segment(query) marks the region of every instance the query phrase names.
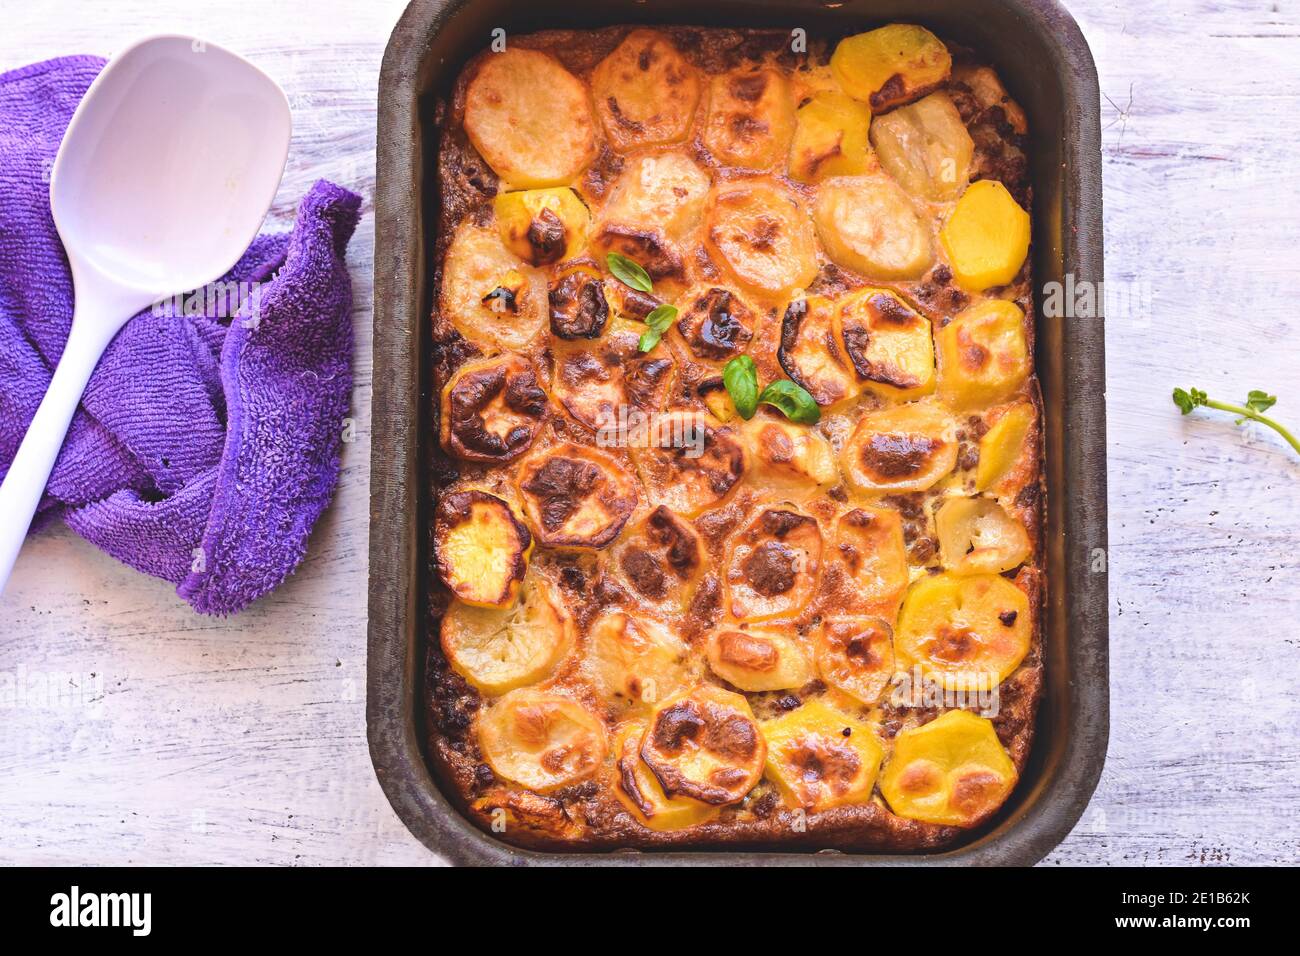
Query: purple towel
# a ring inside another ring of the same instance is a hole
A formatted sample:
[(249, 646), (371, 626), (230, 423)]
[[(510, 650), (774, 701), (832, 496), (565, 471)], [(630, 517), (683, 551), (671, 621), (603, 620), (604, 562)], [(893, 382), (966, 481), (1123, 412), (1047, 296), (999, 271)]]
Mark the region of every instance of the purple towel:
[[(170, 581), (198, 612), (233, 614), (283, 581), (303, 559), (308, 535), (335, 490), (352, 381), (351, 287), (343, 255), (358, 220), (360, 197), (322, 180), (303, 198), (292, 233), (260, 236), (228, 275), (207, 294), (143, 312), (131, 320), (109, 347), (90, 382), (46, 490), (37, 525), (59, 515), (78, 534), (135, 569)], [(105, 61), (71, 56), (0, 74), (0, 479), (5, 475), (51, 377), (69, 332), (73, 299), (70, 275), (49, 209), (48, 174), (71, 114)], [(236, 313), (226, 294), (243, 292), (242, 310)]]

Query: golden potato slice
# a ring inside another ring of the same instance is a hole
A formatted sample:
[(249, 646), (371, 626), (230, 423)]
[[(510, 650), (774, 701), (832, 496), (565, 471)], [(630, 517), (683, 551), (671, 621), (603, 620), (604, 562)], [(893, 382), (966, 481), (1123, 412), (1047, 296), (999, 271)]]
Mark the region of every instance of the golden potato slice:
[(723, 363), (744, 352), (751, 340), (758, 321), (757, 315), (740, 297), (726, 288), (705, 285), (695, 288), (679, 301), (683, 303), (675, 328), (685, 347), (694, 359), (711, 363)]
[(485, 694), (496, 695), (539, 681), (548, 676), (572, 648), (575, 636), (574, 624), (560, 597), (545, 579), (534, 573), (526, 576), (519, 601), (505, 609), (475, 607), (458, 601), (452, 603), (441, 621), (441, 647), (452, 668), (473, 686)]
[(525, 688), (513, 691), (499, 699), (479, 717), (479, 743), (485, 760), (498, 776), (541, 793), (573, 784), (593, 774), (603, 764), (607, 750), (606, 730), (601, 720), (576, 701), (566, 697)]
[(613, 186), (598, 223), (591, 247), (602, 261), (611, 251), (626, 256), (640, 264), (655, 282), (684, 277), (684, 243), (700, 223), (710, 182), (708, 174), (683, 152), (667, 152), (636, 157), (628, 162)]
[(867, 493), (882, 493), (920, 491), (930, 487), (953, 470), (957, 456), (956, 426), (953, 419), (936, 406), (924, 403), (910, 403), (905, 405), (870, 412), (862, 417), (841, 450), (842, 470), (847, 479), (860, 491)]
[(752, 466), (750, 474), (751, 484), (761, 488), (794, 494), (811, 492), (834, 485), (839, 477), (834, 451), (825, 437), (815, 429), (761, 412), (742, 426)]
[(503, 244), (515, 255), (534, 266), (549, 265), (578, 255), (584, 248), (590, 224), (590, 215), (586, 207), (573, 190), (568, 188), (551, 188), (498, 193), (494, 201), (496, 220)]
[(881, 776), (881, 791), (893, 812), (902, 817), (948, 826), (973, 827), (987, 819), (1007, 798), (1017, 782), (1017, 773), (989, 720), (964, 710), (951, 710), (929, 723), (904, 730), (897, 735), (892, 755)]
[(613, 789), (615, 795), (639, 823), (651, 829), (659, 831), (677, 830), (707, 822), (719, 816), (720, 808), (683, 796), (669, 798), (648, 766), (641, 760), (640, 752), (647, 725), (642, 719), (623, 723), (617, 730), (613, 749), (616, 781)]
[(930, 321), (893, 293), (882, 289), (869, 288), (852, 294), (840, 305), (839, 316), (840, 332), (848, 356), (858, 378), (870, 390), (886, 398), (905, 400), (929, 394), (935, 387), (935, 363)]
[(677, 411), (659, 415), (653, 420), (645, 436), (631, 445), (631, 454), (650, 497), (686, 517), (696, 517), (701, 511), (721, 503), (741, 480), (748, 466), (744, 446), (733, 427), (719, 424), (703, 412)]
[(485, 56), (465, 92), (464, 128), (472, 144), (502, 180), (517, 189), (564, 185), (574, 180), (596, 156), (595, 124), (586, 87), (549, 54), (512, 45), (504, 51)]
[(600, 273), (590, 266), (580, 266), (561, 272), (550, 287), (548, 295), (551, 333), (558, 338), (566, 340), (598, 338), (604, 330), (609, 314), (609, 306), (604, 290), (604, 281)]
[(813, 665), (807, 652), (794, 636), (776, 630), (723, 628), (710, 634), (706, 644), (706, 657), (713, 672), (740, 690), (752, 692), (769, 691), (802, 687), (815, 677)]
[(999, 573), (1014, 569), (1028, 558), (1030, 550), (1029, 537), (1023, 525), (1003, 509), (994, 498), (954, 498), (946, 499), (937, 511), (935, 521), (942, 564), (946, 570), (959, 574), (982, 573)]
[(937, 333), (936, 342), (938, 357), (938, 393), (945, 403), (958, 410), (990, 406), (1011, 397), (1022, 389), (1031, 371), (1031, 361), (1024, 332), (1025, 315), (1016, 304), (1005, 300), (988, 300), (976, 304), (963, 312)]
[(967, 187), (940, 232), (940, 239), (958, 285), (967, 291), (976, 292), (1010, 283), (1016, 278), (1027, 256), (1030, 242), (1030, 217), (999, 181), (981, 180)]
[(831, 59), (831, 70), (843, 89), (852, 96), (869, 103), (873, 111), (880, 112), (914, 99), (944, 82), (950, 74), (952, 58), (944, 43), (923, 27), (907, 24), (891, 24), (884, 27), (845, 38), (838, 43)]
[(725, 581), (732, 615), (739, 620), (757, 620), (797, 614), (808, 602), (815, 588), (820, 570), (822, 554), (822, 532), (816, 518), (785, 506), (767, 506), (759, 509), (746, 526), (733, 535), (729, 549), (730, 557)]
[(542, 328), (546, 319), (546, 283), (541, 273), (527, 265), (504, 246), (496, 228), (477, 226), (468, 219), (457, 228), (444, 261), (439, 303), (441, 312), (459, 333), (472, 343), (492, 349), (517, 350), (527, 345)]
[(904, 600), (894, 640), (898, 669), (906, 671), (918, 665), (924, 675), (940, 682), (945, 689), (975, 692), (991, 689), (1016, 670), (1029, 648), (1033, 626), (1027, 594), (1010, 581), (994, 574), (958, 575), (947, 572), (918, 579), (910, 588)]
[(867, 802), (871, 797), (883, 754), (883, 747), (872, 728), (861, 720), (843, 713), (819, 697), (776, 719), (765, 721), (761, 726), (767, 749), (765, 774), (779, 789), (788, 807), (817, 812), (840, 806)]
[(434, 533), (437, 570), (440, 578), (456, 597), (467, 604), (482, 607), (508, 607), (517, 599), (533, 546), (531, 534), (504, 500), (478, 489), (441, 495), (435, 510)]
[(687, 62), (667, 36), (655, 30), (635, 29), (596, 67), (592, 77), (593, 98), (611, 144), (619, 151), (683, 141), (690, 129), (701, 92), (699, 73)]
[(770, 67), (735, 73), (716, 75), (712, 78), (708, 114), (702, 137), (705, 148), (722, 164), (758, 170), (767, 169), (786, 157), (794, 126), (794, 105), (788, 82), (782, 74)]
[(814, 635), (814, 657), (820, 678), (828, 685), (835, 688), (865, 706), (875, 706), (888, 687), (893, 676), (895, 659), (892, 642), (892, 630), (886, 621), (878, 617), (837, 617), (825, 618)]
[(652, 772), (668, 798), (683, 796), (716, 806), (739, 803), (761, 779), (766, 752), (765, 744), (748, 703), (743, 696), (711, 685), (701, 685), (690, 691), (666, 700), (651, 715), (640, 751), (642, 759)]
[(830, 177), (861, 175), (875, 170), (878, 164), (868, 141), (872, 113), (866, 105), (839, 92), (825, 91), (816, 94), (798, 110), (789, 161), (789, 176), (801, 182), (814, 183)]
[(805, 287), (815, 278), (818, 269), (814, 231), (805, 210), (793, 194), (771, 182), (760, 180), (735, 180), (714, 188), (706, 203), (705, 220), (709, 247), (730, 270), (740, 284), (755, 294), (778, 298)]
[(659, 505), (623, 535), (612, 554), (612, 563), (619, 577), (636, 596), (658, 610), (670, 612), (682, 612), (687, 608), (708, 560), (700, 536), (692, 524), (663, 505)]
[(623, 709), (651, 706), (677, 692), (685, 679), (687, 647), (671, 630), (647, 616), (633, 617), (621, 611), (607, 611), (591, 623), (588, 633), (588, 658), (597, 689), (608, 702)]
[(526, 358), (512, 353), (468, 362), (458, 369), (443, 388), (440, 406), (440, 439), (443, 447), (450, 455), (467, 460), (492, 463), (507, 463), (522, 454), (530, 447), (545, 419), (548, 406), (546, 393), (539, 385), (536, 370)]
[(852, 584), (851, 607), (883, 616), (892, 621), (910, 578), (901, 515), (895, 509), (860, 507), (849, 510), (838, 518), (835, 527), (833, 557)]
[(824, 296), (811, 296), (791, 301), (784, 314), (778, 358), (782, 367), (790, 378), (806, 390), (823, 411), (858, 395), (859, 388), (839, 331), (839, 318), (836, 306)]
[(619, 427), (627, 424), (632, 413), (651, 415), (663, 406), (670, 390), (675, 364), (668, 349), (658, 349), (650, 353), (640, 353), (638, 343), (645, 326), (619, 318), (611, 323), (608, 332), (597, 340), (552, 340), (551, 348), (554, 373), (552, 379), (553, 394), (576, 420), (598, 433), (598, 443), (620, 444)]
[(812, 213), (817, 233), (828, 256), (840, 266), (876, 280), (899, 280), (920, 278), (934, 261), (929, 231), (902, 189), (884, 175), (842, 178), (826, 182), (821, 187)]
[(974, 144), (955, 106), (945, 92), (935, 92), (914, 103), (874, 119), (870, 129), (870, 141), (882, 167), (911, 194), (936, 202), (945, 202), (956, 198), (967, 185), (974, 148)]
[(566, 442), (535, 453), (521, 463), (515, 480), (530, 527), (540, 544), (550, 548), (592, 550), (605, 548), (616, 539), (637, 505), (639, 497), (635, 480), (615, 458), (597, 449)]
[(1020, 460), (1026, 441), (1035, 419), (1035, 411), (1031, 404), (1022, 401), (1008, 408), (994, 423), (980, 440), (978, 465), (976, 470), (975, 489), (981, 492), (995, 488)]

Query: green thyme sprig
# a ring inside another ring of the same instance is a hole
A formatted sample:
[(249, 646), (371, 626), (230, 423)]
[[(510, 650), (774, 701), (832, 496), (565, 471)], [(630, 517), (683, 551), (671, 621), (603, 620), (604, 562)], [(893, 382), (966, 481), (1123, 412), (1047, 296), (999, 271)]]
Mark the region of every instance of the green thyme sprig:
[(1260, 390), (1250, 390), (1244, 404), (1236, 404), (1210, 399), (1205, 391), (1195, 388), (1188, 389), (1174, 388), (1171, 398), (1185, 416), (1196, 408), (1202, 406), (1227, 412), (1237, 415), (1236, 423), (1241, 424), (1247, 421), (1257, 421), (1273, 429), (1287, 441), (1296, 452), (1300, 454), (1300, 442), (1292, 432), (1275, 420), (1263, 414), (1277, 403), (1277, 397)]

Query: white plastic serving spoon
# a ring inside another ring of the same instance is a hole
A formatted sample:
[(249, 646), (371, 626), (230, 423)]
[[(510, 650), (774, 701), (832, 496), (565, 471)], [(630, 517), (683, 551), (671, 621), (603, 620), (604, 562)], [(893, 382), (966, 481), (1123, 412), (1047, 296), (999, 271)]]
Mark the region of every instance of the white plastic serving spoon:
[(278, 189), (288, 151), (292, 123), (286, 98), (276, 83), (246, 60), (212, 44), (189, 37), (169, 35), (143, 39), (115, 56), (91, 85), (70, 122), (53, 167), (50, 192), (53, 218), (68, 256), (75, 289), (75, 304), (70, 336), (49, 387), (0, 489), (0, 592), (4, 588), (88, 380), (105, 349), (128, 319), (156, 301), (207, 285), (229, 271), (254, 238)]

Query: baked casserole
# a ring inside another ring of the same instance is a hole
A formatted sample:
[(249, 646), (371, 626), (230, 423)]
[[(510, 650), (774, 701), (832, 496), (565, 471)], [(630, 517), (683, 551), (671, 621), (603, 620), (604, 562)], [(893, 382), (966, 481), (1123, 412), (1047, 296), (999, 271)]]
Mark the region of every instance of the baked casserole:
[(507, 37), (469, 62), (440, 111), (433, 359), (441, 453), (432, 464), (434, 608), (426, 673), (427, 750), (450, 796), (483, 829), (514, 845), (543, 849), (762, 847), (910, 850), (949, 847), (992, 818), (1012, 792), (1029, 753), (1041, 683), (1041, 402), (1034, 373), (1026, 119), (989, 66), (917, 25), (892, 24), (831, 42), (786, 31), (627, 26)]

